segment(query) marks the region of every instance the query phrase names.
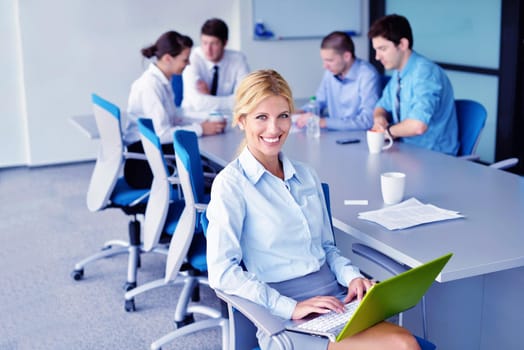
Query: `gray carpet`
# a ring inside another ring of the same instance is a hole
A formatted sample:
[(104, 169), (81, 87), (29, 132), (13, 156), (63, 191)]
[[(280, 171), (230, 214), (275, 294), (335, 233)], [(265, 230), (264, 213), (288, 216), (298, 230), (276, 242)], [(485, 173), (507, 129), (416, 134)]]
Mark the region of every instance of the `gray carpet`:
[[(64, 349), (149, 349), (150, 343), (173, 329), (172, 318), (180, 287), (170, 286), (151, 291), (136, 298), (136, 313), (125, 313), (122, 287), (126, 278), (127, 254), (98, 261), (86, 267), (83, 281), (75, 281), (69, 276), (76, 262), (97, 251), (106, 240), (113, 238), (127, 239), (127, 218), (121, 211), (114, 209), (93, 213), (88, 211), (85, 200), (89, 179), (94, 163), (89, 162), (48, 167), (0, 169), (0, 300), (0, 350)], [(216, 329), (180, 338), (162, 349), (221, 349), (220, 332)], [(155, 254), (144, 254), (138, 277), (139, 284), (162, 277), (166, 257)], [(220, 307), (214, 293), (206, 287), (201, 292), (203, 304)]]

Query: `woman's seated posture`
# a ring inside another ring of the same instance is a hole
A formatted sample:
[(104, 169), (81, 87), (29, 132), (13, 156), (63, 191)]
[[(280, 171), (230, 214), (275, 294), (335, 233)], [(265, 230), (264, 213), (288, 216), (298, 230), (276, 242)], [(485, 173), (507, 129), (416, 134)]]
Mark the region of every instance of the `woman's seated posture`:
[[(290, 130), (293, 100), (289, 84), (274, 70), (260, 70), (247, 75), (237, 90), (233, 124), (244, 130), (246, 144), (238, 157), (219, 173), (213, 184), (207, 215), (209, 220), (207, 254), (210, 286), (226, 293), (240, 296), (264, 306), (273, 314), (286, 319), (300, 319), (312, 313), (342, 312), (344, 304), (356, 298), (360, 299), (374, 283), (361, 275), (358, 269), (336, 248), (320, 181), (315, 171), (305, 164), (287, 158), (281, 151)], [(406, 330), (392, 323), (382, 322), (340, 342), (332, 343), (325, 338), (292, 332), (288, 332), (295, 349), (419, 349), (416, 339)], [(262, 349), (272, 349), (274, 345), (269, 337), (260, 331), (256, 334)]]

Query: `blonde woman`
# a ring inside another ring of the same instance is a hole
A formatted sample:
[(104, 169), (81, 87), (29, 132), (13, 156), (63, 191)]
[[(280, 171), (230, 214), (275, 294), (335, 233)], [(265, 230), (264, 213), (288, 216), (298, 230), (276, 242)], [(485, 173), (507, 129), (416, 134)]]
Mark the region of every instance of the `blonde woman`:
[[(287, 82), (274, 70), (260, 70), (249, 74), (241, 83), (237, 92), (233, 120), (245, 133), (246, 145), (238, 157), (219, 173), (213, 184), (207, 215), (209, 221), (207, 254), (210, 284), (213, 288), (248, 299), (267, 308), (271, 313), (284, 319), (300, 319), (312, 313), (342, 312), (344, 304), (356, 298), (360, 299), (373, 283), (361, 275), (358, 268), (345, 258), (335, 246), (331, 227), (319, 179), (315, 172), (307, 165), (287, 158), (281, 151), (291, 128), (290, 116), (293, 112), (293, 98)], [(288, 332), (295, 349), (352, 349), (419, 349), (418, 343), (408, 331), (394, 324), (382, 322), (356, 335), (332, 344), (327, 339), (292, 332)], [(259, 331), (257, 335), (262, 349), (274, 349), (271, 339)]]

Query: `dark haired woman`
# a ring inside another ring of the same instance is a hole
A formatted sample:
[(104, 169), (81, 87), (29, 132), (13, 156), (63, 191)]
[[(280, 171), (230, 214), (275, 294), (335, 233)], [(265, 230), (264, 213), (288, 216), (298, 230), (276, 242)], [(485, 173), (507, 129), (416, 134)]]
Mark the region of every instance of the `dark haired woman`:
[[(124, 134), (124, 138), (129, 152), (143, 153), (137, 122), (138, 118), (145, 117), (153, 120), (154, 127), (163, 145), (164, 153), (173, 154), (173, 132), (180, 128), (193, 131), (200, 135), (211, 135), (222, 132), (225, 126), (225, 122), (209, 121), (184, 125), (181, 116), (177, 115), (177, 111), (174, 101), (174, 95), (171, 84), (173, 74), (180, 74), (189, 63), (189, 57), (193, 42), (191, 38), (174, 31), (168, 31), (160, 36), (154, 45), (141, 49), (142, 56), (152, 60), (149, 66), (132, 85), (128, 101), (126, 126)], [(128, 159), (124, 168), (124, 175), (130, 186), (137, 188), (149, 188), (152, 181), (152, 174), (146, 160)]]

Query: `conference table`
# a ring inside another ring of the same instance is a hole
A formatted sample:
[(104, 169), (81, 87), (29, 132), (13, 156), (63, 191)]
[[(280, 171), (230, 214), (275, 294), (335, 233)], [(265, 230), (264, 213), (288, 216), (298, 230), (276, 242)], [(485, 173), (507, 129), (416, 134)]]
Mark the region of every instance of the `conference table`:
[[(366, 272), (375, 270), (372, 275), (385, 273), (351, 254), (351, 244), (359, 242), (368, 245), (404, 264), (414, 267), (449, 252), (454, 254), (427, 294), (429, 339), (442, 349), (520, 349), (524, 341), (520, 319), (524, 313), (524, 187), (524, 177), (476, 163), (398, 142), (390, 149), (378, 154), (369, 154), (364, 132), (323, 131), (318, 139), (308, 138), (304, 132), (296, 132), (289, 135), (283, 150), (290, 158), (308, 163), (317, 171), (321, 180), (330, 184), (332, 214), (337, 246)], [(380, 191), (380, 173), (399, 170), (407, 175), (405, 199), (413, 197), (424, 203), (459, 212), (464, 218), (421, 225), (405, 229), (391, 231), (375, 223), (358, 218), (358, 213), (385, 207)], [(231, 129), (224, 134), (199, 138), (199, 146), (202, 154), (223, 167), (237, 156), (244, 134), (237, 129)], [(411, 310), (404, 314), (405, 326), (417, 334), (421, 335), (421, 319), (418, 311)], [(334, 141), (349, 137), (359, 138), (361, 143), (340, 145)], [(367, 205), (344, 205), (344, 200), (367, 200)]]

